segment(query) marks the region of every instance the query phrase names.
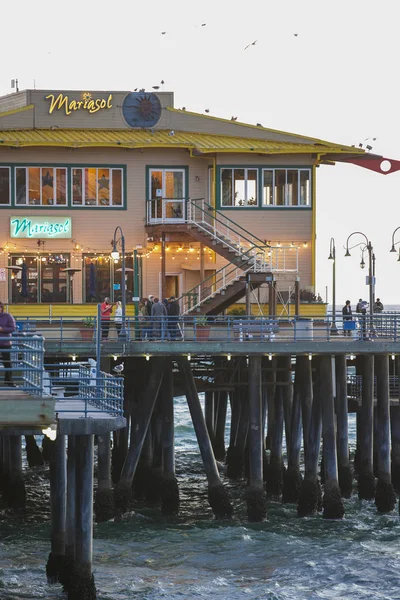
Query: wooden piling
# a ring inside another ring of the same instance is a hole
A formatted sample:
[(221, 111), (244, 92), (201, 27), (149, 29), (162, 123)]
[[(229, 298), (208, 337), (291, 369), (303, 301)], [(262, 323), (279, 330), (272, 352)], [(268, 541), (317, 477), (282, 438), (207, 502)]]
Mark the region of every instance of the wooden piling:
[(348, 424), (347, 378), (346, 363), (346, 358), (345, 354), (340, 354), (335, 357), (336, 402), (337, 430), (337, 446), (338, 468), (338, 479), (342, 497), (347, 498), (351, 498), (352, 488), (352, 482), (353, 478), (349, 458)]
[(293, 398), (291, 415), (290, 442), (288, 446), (288, 467), (284, 474), (282, 498), (282, 503), (296, 503), (298, 499), (302, 478), (300, 471), (300, 458), (302, 435), (302, 427), (301, 404), (302, 394), (304, 386), (304, 374), (309, 366), (309, 362), (308, 357), (302, 356), (296, 356), (294, 388), (293, 389)]
[(400, 491), (400, 404), (390, 406), (390, 416), (391, 438), (391, 479), (393, 486), (398, 494)]
[(46, 567), (46, 572), (49, 583), (54, 583), (63, 580), (65, 555), (66, 529), (66, 442), (65, 435), (57, 434), (56, 440), (52, 444), (53, 447), (50, 456), (50, 492), (51, 514), (51, 549)]
[(135, 423), (132, 424), (131, 433), (131, 443), (122, 470), (120, 480), (117, 485), (115, 492), (115, 503), (116, 509), (120, 512), (127, 512), (131, 499), (131, 492), (132, 482), (140, 456), (143, 445), (160, 388), (163, 379), (164, 371), (165, 357), (151, 359), (152, 369), (149, 375), (145, 390), (136, 408)]
[(324, 469), (325, 477), (323, 503), (323, 517), (327, 519), (339, 519), (343, 517), (344, 513), (344, 507), (338, 482), (335, 416), (333, 390), (332, 356), (328, 355), (322, 355), (319, 360), (319, 384), (321, 407), (324, 462)]
[(94, 435), (77, 435), (76, 440), (76, 508), (75, 531), (75, 560), (73, 574), (69, 582), (68, 590), (68, 600), (96, 600), (96, 591), (92, 569), (93, 527), (93, 475)]
[(206, 425), (195, 383), (191, 370), (189, 361), (184, 358), (180, 357), (177, 360), (178, 368), (185, 382), (185, 392), (190, 412), (205, 470), (208, 482), (208, 498), (214, 514), (218, 518), (223, 518), (230, 517), (233, 512), (226, 490), (221, 482)]
[(247, 512), (249, 521), (258, 522), (263, 520), (267, 515), (266, 498), (263, 483), (263, 439), (261, 395), (261, 356), (249, 357), (249, 379), (248, 383), (249, 399), (249, 431), (248, 435), (249, 453), (249, 485), (246, 492)]
[[(322, 428), (321, 409), (321, 395), (319, 387), (319, 380), (317, 379), (313, 387), (311, 412), (309, 426), (307, 448), (307, 453), (305, 456), (305, 476), (300, 488), (297, 509), (298, 517), (313, 515), (322, 508), (321, 488), (318, 478), (318, 462), (320, 449)], [(313, 359), (313, 363), (318, 367), (318, 357)]]
[(67, 488), (66, 511), (66, 541), (65, 550), (66, 560), (73, 563), (75, 559), (75, 526), (76, 504), (76, 438), (72, 435), (68, 435), (67, 460)]
[(389, 407), (390, 403), (389, 392), (389, 358), (387, 354), (375, 355), (375, 361), (376, 388), (377, 396), (376, 414), (377, 460), (377, 465), (378, 477), (375, 494), (375, 503), (379, 512), (388, 512), (394, 509), (396, 501), (396, 496), (391, 482), (390, 459), (390, 430)]
[(360, 364), (362, 375), (362, 400), (359, 412), (360, 421), (359, 426), (359, 431), (360, 437), (358, 441), (359, 445), (358, 467), (359, 471), (358, 478), (358, 495), (360, 499), (367, 499), (372, 500), (375, 496), (375, 478), (373, 472), (373, 386), (374, 364), (374, 356), (371, 354), (361, 356)]
[(222, 390), (217, 393), (216, 411), (216, 415), (215, 434), (214, 443), (213, 447), (216, 460), (223, 461), (225, 457), (226, 453), (225, 446), (225, 434), (226, 420), (228, 397), (228, 393)]
[(209, 437), (213, 445), (215, 433), (215, 394), (211, 391), (206, 391), (205, 394), (204, 408), (205, 420)]
[(113, 518), (115, 513), (113, 497), (113, 492), (111, 482), (111, 456), (110, 433), (108, 432), (97, 436), (97, 479), (98, 483), (94, 506), (95, 518), (97, 522), (104, 522)]
[[(270, 459), (265, 479), (267, 494), (278, 497), (282, 495), (284, 466), (283, 461), (283, 435), (284, 413), (283, 409), (285, 390), (284, 392), (285, 385), (281, 385), (283, 382), (281, 378), (285, 378), (284, 372), (287, 368), (287, 357), (279, 356), (277, 363), (277, 382), (275, 388), (275, 394), (272, 412), (272, 415), (270, 413), (271, 403), (268, 404), (268, 431), (272, 431), (269, 435), (270, 443)], [(273, 418), (273, 423), (270, 423), (270, 416)]]
[(9, 435), (9, 472), (6, 498), (8, 506), (14, 510), (25, 509), (26, 497), (25, 486), (22, 471), (22, 456), (21, 435)]
[(304, 456), (305, 458), (307, 455), (310, 426), (313, 401), (313, 391), (312, 368), (312, 361), (309, 360), (308, 356), (297, 356), (296, 361), (300, 359), (302, 365), (300, 382), (301, 392), (301, 408), (302, 416), (303, 434)]
[(39, 448), (36, 442), (34, 435), (25, 435), (25, 447), (27, 460), (29, 467), (40, 466), (44, 465), (44, 459), (42, 453)]
[(165, 363), (163, 383), (160, 395), (160, 408), (162, 423), (161, 437), (162, 457), (162, 473), (161, 496), (161, 510), (164, 515), (170, 515), (179, 513), (179, 506), (180, 502), (178, 485), (175, 473), (174, 421), (174, 399), (173, 380), (172, 361), (167, 359)]

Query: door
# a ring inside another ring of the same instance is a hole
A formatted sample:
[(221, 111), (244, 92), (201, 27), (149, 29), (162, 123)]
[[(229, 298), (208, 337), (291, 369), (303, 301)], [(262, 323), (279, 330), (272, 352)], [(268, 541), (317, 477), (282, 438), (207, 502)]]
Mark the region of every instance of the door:
[(150, 197), (148, 200), (148, 223), (159, 223), (170, 222), (177, 223), (185, 220), (185, 200), (184, 196), (185, 184), (185, 173), (184, 169), (158, 169), (154, 168), (149, 170), (150, 183), (149, 181)]

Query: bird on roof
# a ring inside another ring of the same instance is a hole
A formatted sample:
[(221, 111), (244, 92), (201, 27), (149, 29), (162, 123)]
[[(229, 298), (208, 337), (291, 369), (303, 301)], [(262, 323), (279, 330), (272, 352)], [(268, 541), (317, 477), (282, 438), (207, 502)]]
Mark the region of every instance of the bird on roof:
[(263, 127), (263, 125), (261, 123), (257, 123), (258, 128), (259, 127)]
[(202, 27), (206, 26), (206, 23), (202, 23), (201, 26)]
[(164, 31), (160, 33), (162, 34), (160, 35), (164, 35), (168, 32)]
[(244, 49), (245, 50), (251, 46), (255, 46), (257, 42), (257, 40), (254, 41), (246, 46)]
[(205, 109), (205, 113), (209, 113), (211, 111), (209, 109)]
[(186, 106), (182, 107), (182, 111), (186, 111), (186, 107), (184, 107)]
[(237, 119), (237, 117), (232, 116), (231, 119), (231, 121), (236, 121)]
[(124, 363), (123, 363), (116, 365), (113, 369), (113, 371), (119, 374), (123, 372), (124, 368)]
[(163, 85), (165, 83), (164, 80), (161, 80), (160, 84)]
[(156, 90), (160, 89), (160, 86), (152, 86), (152, 89)]
[(175, 134), (175, 133), (173, 130), (169, 132), (168, 135), (169, 136), (174, 136)]
[(298, 36), (298, 33), (295, 33), (293, 34), (295, 38), (296, 37)]

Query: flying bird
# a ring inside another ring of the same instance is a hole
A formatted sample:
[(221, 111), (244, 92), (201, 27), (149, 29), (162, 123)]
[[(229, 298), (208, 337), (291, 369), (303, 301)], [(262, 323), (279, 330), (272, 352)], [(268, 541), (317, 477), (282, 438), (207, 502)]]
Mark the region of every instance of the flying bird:
[(201, 26), (202, 27), (206, 26), (206, 23), (202, 23)]
[(123, 372), (124, 368), (124, 363), (123, 363), (116, 365), (113, 369), (113, 371), (119, 374)]
[(162, 34), (160, 35), (164, 35), (168, 32), (164, 31), (160, 33)]
[(246, 46), (244, 49), (245, 50), (251, 46), (255, 46), (257, 41), (256, 39), (255, 41), (254, 41)]
[(295, 33), (293, 34), (295, 38), (296, 37), (298, 36), (298, 33)]

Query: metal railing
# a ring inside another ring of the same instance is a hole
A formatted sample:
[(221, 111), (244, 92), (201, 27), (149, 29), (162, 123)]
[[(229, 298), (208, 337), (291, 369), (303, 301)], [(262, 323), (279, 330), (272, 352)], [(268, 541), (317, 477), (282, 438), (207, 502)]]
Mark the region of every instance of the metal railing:
[[(361, 375), (347, 375), (347, 396), (359, 401), (363, 400), (362, 399), (363, 383), (363, 379)], [(389, 375), (389, 397), (397, 399), (399, 398), (399, 383), (397, 375)], [(375, 375), (373, 378), (373, 395), (376, 399), (377, 391), (377, 386), (376, 388), (377, 380)]]
[[(1, 363), (0, 372), (0, 389), (9, 389), (10, 386), (15, 386), (25, 392), (36, 396), (42, 394), (42, 381), (44, 346), (43, 336), (31, 334), (15, 333), (10, 338), (0, 337), (0, 359)], [(3, 346), (2, 344), (10, 343), (10, 346)]]
[[(309, 316), (272, 315), (254, 316), (219, 315), (213, 316), (191, 314), (183, 314), (179, 317), (169, 316), (157, 318), (149, 316), (126, 317), (126, 337), (119, 337), (112, 317), (107, 338), (100, 340), (100, 353), (112, 354), (115, 350), (119, 355), (129, 351), (129, 343), (147, 340), (159, 340), (166, 342), (172, 339), (198, 340), (198, 331), (204, 330), (204, 324), (208, 328), (210, 341), (222, 341), (237, 340), (249, 342), (262, 339), (269, 335), (263, 331), (272, 323), (274, 331), (274, 340), (287, 342), (312, 341), (344, 341), (348, 342), (374, 340), (400, 342), (400, 313), (392, 314), (379, 313), (374, 315), (371, 329), (369, 315), (353, 315), (354, 330), (344, 332), (342, 316), (337, 314), (335, 321), (336, 328), (332, 328), (333, 314)], [(45, 339), (45, 345), (55, 351), (68, 352), (71, 359), (79, 355), (96, 356), (97, 319), (93, 320), (94, 328), (83, 327), (83, 322), (67, 317), (57, 320), (41, 318), (34, 321), (26, 319), (32, 332), (26, 335), (31, 339), (35, 339), (34, 332)], [(199, 300), (193, 295), (190, 300), (193, 307)], [(20, 340), (27, 340), (26, 336), (20, 336)], [(25, 322), (19, 317), (20, 324)], [(15, 344), (14, 353), (18, 350)], [(205, 335), (201, 335), (202, 342)]]

